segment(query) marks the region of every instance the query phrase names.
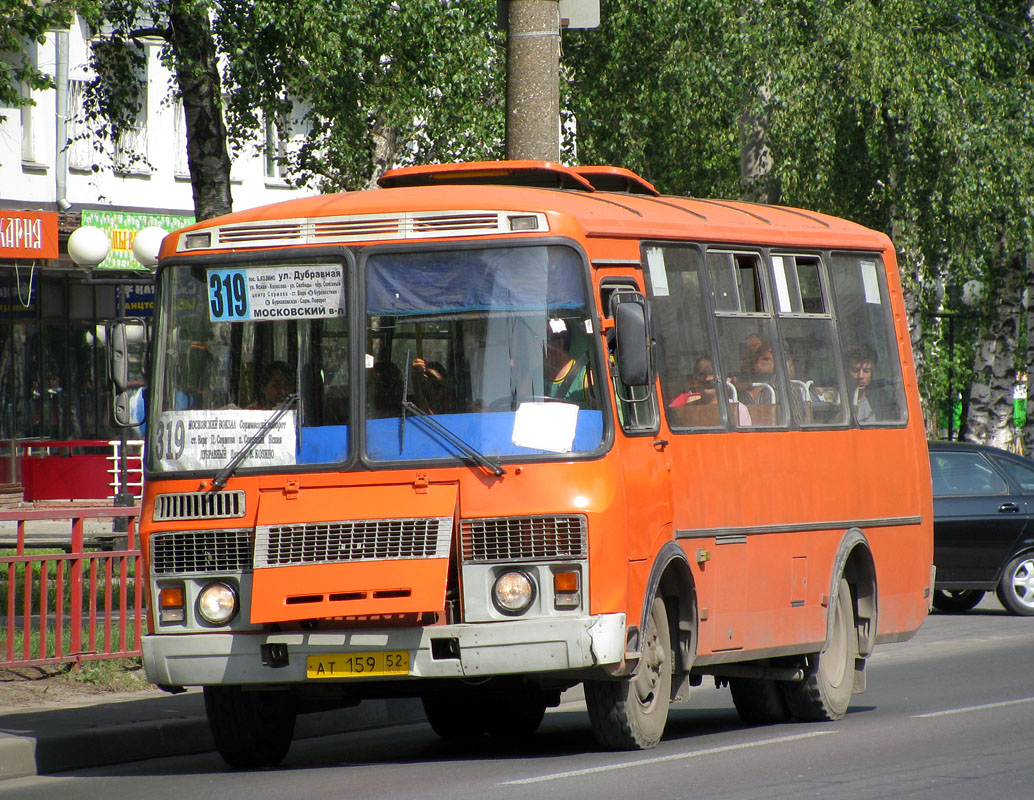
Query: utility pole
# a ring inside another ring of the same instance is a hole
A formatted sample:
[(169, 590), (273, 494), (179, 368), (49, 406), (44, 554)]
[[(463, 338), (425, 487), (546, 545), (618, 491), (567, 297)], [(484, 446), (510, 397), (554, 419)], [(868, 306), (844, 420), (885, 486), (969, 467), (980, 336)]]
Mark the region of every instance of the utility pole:
[(559, 101), (559, 67), (561, 20), (558, 0), (508, 0), (506, 4), (507, 38), (506, 135), (506, 159), (511, 160), (537, 160), (558, 161), (560, 156)]

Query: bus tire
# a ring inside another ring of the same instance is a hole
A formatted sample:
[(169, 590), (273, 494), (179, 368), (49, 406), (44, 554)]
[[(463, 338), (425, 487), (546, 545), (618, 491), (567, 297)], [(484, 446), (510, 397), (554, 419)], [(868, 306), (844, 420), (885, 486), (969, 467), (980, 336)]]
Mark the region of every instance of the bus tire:
[(518, 692), (511, 695), (503, 695), (493, 698), (493, 702), (489, 703), (484, 716), (486, 732), (492, 737), (510, 740), (518, 739), (535, 733), (542, 723), (547, 705), (544, 697), (538, 693), (526, 692)]
[(782, 689), (777, 681), (769, 679), (745, 678), (730, 678), (729, 685), (735, 707), (743, 722), (749, 725), (777, 724), (788, 721), (792, 715)]
[(654, 599), (644, 635), (640, 660), (635, 675), (622, 680), (606, 681), (584, 681), (585, 701), (594, 733), (601, 745), (608, 748), (630, 750), (651, 748), (657, 745), (664, 731), (670, 702), (673, 661), (669, 623), (663, 599), (659, 597)]
[(276, 766), (284, 759), (292, 743), (296, 718), (296, 711), (292, 697), (286, 692), (265, 690), (244, 690), (239, 686), (204, 686), (204, 697), (206, 712), (214, 742), (220, 755), (229, 766), (240, 769), (251, 769)]
[(943, 612), (950, 613), (960, 613), (968, 611), (975, 607), (981, 600), (986, 592), (980, 590), (935, 590), (932, 600), (933, 607)]
[(833, 630), (827, 647), (819, 653), (807, 656), (806, 678), (799, 682), (787, 682), (783, 684), (784, 692), (790, 711), (797, 719), (807, 721), (828, 721), (839, 720), (846, 714), (853, 693), (855, 664), (858, 657), (858, 644), (850, 588), (846, 579), (841, 578), (833, 618)]
[(996, 593), (1000, 601), (1007, 611), (1013, 614), (1025, 616), (1034, 615), (1034, 552), (1028, 552), (1016, 556), (1010, 560), (1003, 571), (1001, 579), (996, 589)]
[(482, 697), (474, 694), (458, 693), (443, 693), (423, 696), (422, 702), (427, 719), (434, 732), (443, 739), (468, 739), (480, 737), (485, 733), (486, 723)]

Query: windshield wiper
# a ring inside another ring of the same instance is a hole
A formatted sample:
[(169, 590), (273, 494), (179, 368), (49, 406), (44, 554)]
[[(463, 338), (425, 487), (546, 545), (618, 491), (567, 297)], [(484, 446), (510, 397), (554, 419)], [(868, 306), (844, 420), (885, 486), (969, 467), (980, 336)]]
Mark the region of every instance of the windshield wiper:
[(298, 393), (293, 393), (286, 396), (277, 407), (272, 415), (268, 418), (254, 435), (246, 442), (242, 448), (215, 476), (212, 481), (212, 488), (217, 489), (222, 489), (229, 478), (255, 447), (288, 411), (298, 398)]
[(434, 418), (434, 416), (421, 409), (415, 404), (407, 399), (403, 399), (402, 404), (403, 408), (419, 418), (431, 428), (469, 456), (476, 464), (488, 470), (497, 477), (502, 476), (506, 472), (501, 466), (461, 439)]

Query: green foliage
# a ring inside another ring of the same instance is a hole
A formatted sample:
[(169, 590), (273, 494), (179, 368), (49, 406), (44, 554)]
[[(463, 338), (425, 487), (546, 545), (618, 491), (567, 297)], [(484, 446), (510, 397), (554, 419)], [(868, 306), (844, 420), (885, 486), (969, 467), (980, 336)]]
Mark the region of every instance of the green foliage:
[(261, 114), (307, 131), (304, 143), (282, 155), (299, 182), (314, 179), (322, 189), (363, 188), (379, 166), (419, 161), (484, 159), (502, 152), (503, 73), (499, 35), (494, 28), (494, 2), (454, 3), (437, 0), (350, 2), (315, 0), (286, 4), (265, 0), (226, 0), (220, 4), (214, 25), (221, 51), (227, 55), (226, 85), (230, 136), (239, 147), (261, 127)]
[[(0, 0), (0, 107), (14, 107), (32, 102), (20, 87), (24, 86), (31, 90), (49, 89), (53, 85), (51, 77), (39, 69), (25, 45), (29, 42), (43, 43), (49, 30), (68, 26), (72, 21), (77, 4), (76, 0), (51, 0), (47, 2), (36, 2), (32, 0)], [(0, 120), (4, 119), (4, 115), (0, 114)]]

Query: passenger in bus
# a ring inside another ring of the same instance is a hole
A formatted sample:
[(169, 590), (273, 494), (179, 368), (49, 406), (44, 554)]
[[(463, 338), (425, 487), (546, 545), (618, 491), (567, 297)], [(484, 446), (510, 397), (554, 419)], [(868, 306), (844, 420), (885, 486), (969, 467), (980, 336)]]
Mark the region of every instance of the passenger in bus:
[(873, 377), (876, 365), (876, 356), (872, 348), (865, 345), (858, 345), (848, 349), (847, 360), (851, 382), (851, 396), (856, 418), (859, 424), (873, 424), (896, 416), (893, 407), (893, 402), (884, 390), (873, 385)]
[(571, 353), (571, 333), (563, 320), (551, 320), (546, 342), (545, 362), (546, 380), (545, 389), (547, 396), (589, 408), (594, 406), (593, 396), (594, 384), (592, 373), (589, 367), (589, 352), (587, 346), (577, 357)]
[(263, 371), (262, 388), (262, 396), (254, 408), (277, 408), (287, 396), (294, 391), (294, 385), (293, 372), (288, 364), (283, 361), (273, 361), (268, 364)]
[[(669, 404), (669, 408), (690, 407), (700, 407), (717, 405), (718, 400), (717, 381), (712, 359), (707, 356), (701, 356), (695, 361), (693, 374), (687, 382), (687, 391), (678, 395)], [(736, 414), (737, 425), (741, 427), (751, 425), (751, 419), (748, 410), (744, 404), (730, 398), (730, 412)]]
[(371, 419), (401, 416), (403, 393), (403, 378), (402, 371), (392, 361), (381, 361), (374, 364), (368, 374), (367, 398), (368, 410), (368, 415)]
[(437, 361), (426, 361), (423, 357), (418, 357), (411, 363), (411, 391), (416, 403), (421, 409), (433, 414), (440, 413), (451, 413), (454, 409), (454, 400), (451, 388), (447, 381), (444, 365)]
[(738, 400), (747, 405), (764, 404), (772, 404), (776, 403), (775, 392), (775, 360), (771, 344), (757, 335), (751, 335), (741, 349), (741, 362), (748, 377), (748, 381), (738, 389)]

